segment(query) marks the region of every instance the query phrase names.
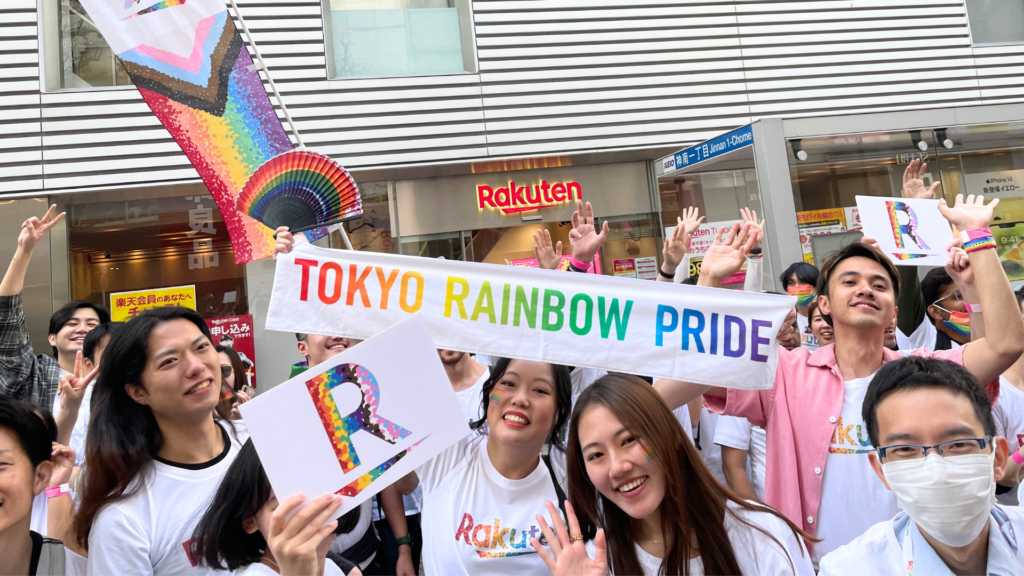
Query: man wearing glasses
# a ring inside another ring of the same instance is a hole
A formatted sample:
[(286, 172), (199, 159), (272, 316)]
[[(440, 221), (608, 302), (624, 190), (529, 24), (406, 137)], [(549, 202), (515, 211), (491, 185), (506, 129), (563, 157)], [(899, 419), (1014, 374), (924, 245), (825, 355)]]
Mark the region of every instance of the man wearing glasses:
[(924, 348), (935, 350), (947, 350), (954, 349), (971, 341), (971, 321), (976, 319), (978, 326), (984, 322), (980, 315), (981, 306), (970, 268), (963, 274), (951, 275), (948, 268), (936, 268), (928, 272), (918, 286), (917, 267), (901, 267), (901, 280), (905, 283), (899, 302), (899, 311), (897, 339), (900, 351)]
[(1017, 506), (1004, 507), (995, 503), (995, 486), (1008, 464), (1007, 441), (997, 434), (988, 397), (969, 371), (949, 361), (909, 356), (882, 366), (867, 389), (862, 414), (874, 451), (867, 456), (882, 486), (893, 492), (902, 510), (891, 520), (880, 522), (849, 543), (824, 556), (820, 562), (820, 576), (876, 574), (1024, 574), (1024, 554), (1020, 547), (1024, 536), (1024, 513)]

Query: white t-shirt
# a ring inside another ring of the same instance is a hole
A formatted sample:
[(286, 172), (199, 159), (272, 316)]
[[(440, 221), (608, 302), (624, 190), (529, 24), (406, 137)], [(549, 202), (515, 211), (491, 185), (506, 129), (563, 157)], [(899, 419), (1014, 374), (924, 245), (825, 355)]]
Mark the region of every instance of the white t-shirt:
[(721, 447), (714, 442), (716, 428), (720, 415), (712, 412), (705, 405), (702, 409), (698, 426), (694, 426), (692, 436), (694, 442), (697, 447), (702, 459), (714, 477), (724, 486), (728, 485), (722, 468)]
[(89, 538), (88, 573), (95, 575), (181, 575), (218, 574), (212, 568), (196, 565), (186, 552), (194, 529), (205, 512), (224, 475), (240, 449), (240, 445), (233, 435), (225, 431), (229, 443), (226, 451), (200, 469), (191, 469), (154, 460), (144, 486), (132, 496), (103, 508), (94, 521)]
[[(760, 531), (738, 520), (730, 513), (725, 515), (725, 528), (742, 574), (749, 576), (780, 576), (784, 575), (815, 576), (809, 555), (803, 543), (780, 518), (770, 513), (747, 510), (730, 501), (727, 505), (744, 520), (766, 531), (774, 540)], [(658, 576), (662, 560), (648, 553), (637, 545), (635, 549), (645, 576)], [(690, 559), (687, 572), (692, 576), (704, 576), (704, 571), (701, 557)], [(592, 558), (596, 550), (592, 541), (585, 546)]]
[(30, 524), (30, 530), (44, 536), (48, 536), (48, 499), (44, 490), (35, 496), (33, 500)]
[[(1000, 392), (997, 403), (992, 409), (998, 435), (1006, 439), (1011, 454), (1024, 445), (1024, 393), (1005, 378), (1000, 376)], [(1017, 505), (1019, 496), (1018, 490), (1013, 490), (997, 496), (997, 500), (1003, 505)]]
[[(69, 446), (75, 453), (75, 465), (80, 467), (84, 464), (85, 458), (85, 442), (90, 416), (91, 397), (94, 389), (95, 381), (86, 386), (78, 413), (77, 419), (73, 428)], [(58, 393), (55, 397), (52, 413), (54, 416), (59, 412), (61, 395)]]
[(693, 426), (690, 417), (688, 405), (683, 405), (683, 406), (672, 411), (673, 413), (683, 429), (683, 430), (687, 437), (692, 441)]
[[(911, 335), (905, 335), (898, 327), (896, 331), (897, 345), (900, 351), (911, 351), (919, 348), (923, 348), (934, 351), (938, 332), (932, 321), (931, 317), (926, 315), (922, 322)], [(955, 341), (951, 340), (951, 349), (959, 348), (961, 346)]]
[(818, 512), (816, 537), (823, 540), (812, 547), (815, 565), (826, 554), (850, 542), (876, 523), (893, 518), (899, 511), (896, 498), (878, 479), (868, 460), (868, 454), (873, 448), (861, 415), (866, 390), (874, 374), (868, 377), (846, 381), (844, 385), (844, 400), (841, 415), (836, 424), (823, 472), (822, 494)]
[(488, 366), (479, 377), (470, 387), (455, 393), (463, 410), (465, 417), (471, 422), (479, 419), (482, 415), (482, 390), (484, 382), (490, 377), (490, 369)]
[(761, 427), (751, 425), (748, 420), (744, 418), (728, 416), (720, 416), (716, 426), (714, 442), (718, 445), (747, 451), (747, 472), (756, 495), (763, 502), (766, 464), (766, 433)]
[[(279, 574), (270, 567), (260, 562), (256, 562), (239, 569), (233, 574), (236, 576), (278, 576)], [(324, 566), (324, 576), (346, 576), (339, 566), (329, 559), (326, 559)]]
[(820, 346), (816, 338), (810, 330), (809, 319), (798, 312), (796, 316), (801, 338), (801, 347), (807, 348), (813, 352), (815, 350)]
[[(529, 542), (530, 537), (541, 538), (542, 532), (535, 517), (539, 514), (548, 517), (545, 500), (557, 504), (558, 500), (551, 474), (543, 461), (538, 461), (538, 467), (523, 480), (511, 480), (503, 477), (493, 466), (487, 453), (487, 439), (473, 434), (443, 452), (416, 470), (423, 492), (422, 520), (424, 573), (430, 575), (459, 576), (471, 574), (475, 576), (516, 574), (531, 575), (549, 574), (548, 570)], [(561, 485), (565, 485), (563, 463), (557, 456), (552, 461)]]

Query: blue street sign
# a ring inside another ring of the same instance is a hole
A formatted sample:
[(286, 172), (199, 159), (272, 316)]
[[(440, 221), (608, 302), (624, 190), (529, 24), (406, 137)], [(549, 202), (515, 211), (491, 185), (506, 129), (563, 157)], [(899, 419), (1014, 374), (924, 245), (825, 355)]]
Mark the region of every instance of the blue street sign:
[(751, 124), (678, 152), (674, 156), (674, 169), (678, 170), (745, 147), (753, 144), (753, 138)]

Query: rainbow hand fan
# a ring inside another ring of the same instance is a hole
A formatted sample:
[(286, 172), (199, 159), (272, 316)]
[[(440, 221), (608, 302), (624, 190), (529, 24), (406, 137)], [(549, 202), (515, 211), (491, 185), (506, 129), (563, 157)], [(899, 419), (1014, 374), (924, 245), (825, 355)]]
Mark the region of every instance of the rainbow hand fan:
[(354, 181), (348, 172), (330, 157), (306, 150), (295, 149), (279, 154), (262, 164), (246, 181), (237, 199), (237, 209), (273, 229), (282, 226), (288, 226), (292, 232), (299, 232), (357, 218), (362, 215), (361, 197)]

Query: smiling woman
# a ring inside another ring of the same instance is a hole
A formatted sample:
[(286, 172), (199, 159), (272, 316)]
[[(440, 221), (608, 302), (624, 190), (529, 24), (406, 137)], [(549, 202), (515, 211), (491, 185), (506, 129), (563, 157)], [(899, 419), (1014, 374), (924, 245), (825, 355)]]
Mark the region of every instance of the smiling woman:
[(93, 399), (94, 409), (86, 444), (85, 489), (75, 527), (80, 543), (88, 549), (89, 574), (204, 574), (212, 570), (196, 567), (186, 552), (186, 545), (210, 494), (214, 492), (239, 448), (235, 434), (228, 435), (229, 424), (214, 420), (221, 389), (220, 361), (203, 318), (193, 310), (177, 307), (151, 309), (134, 318), (112, 336), (105, 352)]
[[(536, 515), (545, 512), (545, 500), (564, 501), (564, 473), (556, 473), (551, 463), (561, 464), (564, 455), (560, 439), (570, 413), (572, 386), (567, 367), (534, 361), (499, 359), (482, 388), (482, 418), (470, 425), (480, 434), (472, 434), (419, 468), (414, 475), (422, 485), (423, 561), (425, 574), (469, 575), (536, 574), (544, 570), (543, 562), (530, 545), (530, 539), (542, 535)], [(551, 444), (551, 459), (540, 455), (546, 442)], [(407, 493), (412, 491), (414, 484), (403, 481), (400, 487)]]
[[(744, 500), (714, 479), (667, 405), (649, 384), (634, 376), (610, 374), (596, 381), (580, 395), (573, 412), (568, 443), (567, 462), (571, 501), (576, 503), (580, 518), (569, 509), (567, 533), (561, 525), (565, 538), (555, 549), (554, 558), (544, 555), (553, 573), (587, 573), (595, 565), (607, 565), (616, 574), (813, 574), (810, 558), (800, 538), (810, 538), (774, 509)], [(587, 556), (579, 539), (597, 543), (587, 547), (594, 559)], [(554, 536), (545, 525), (545, 535), (550, 539)]]

